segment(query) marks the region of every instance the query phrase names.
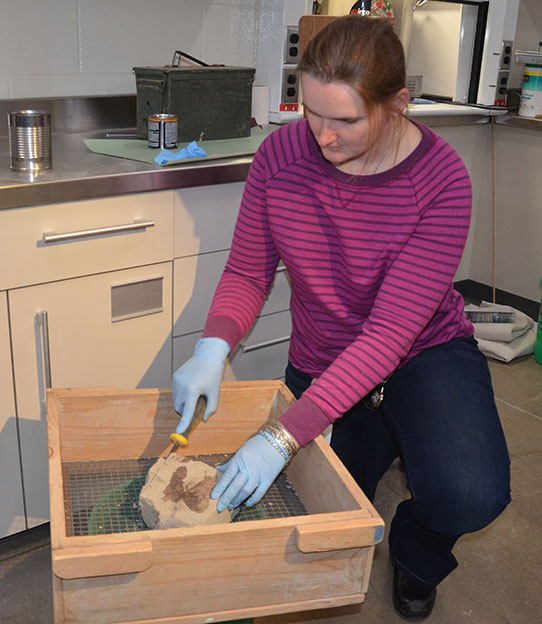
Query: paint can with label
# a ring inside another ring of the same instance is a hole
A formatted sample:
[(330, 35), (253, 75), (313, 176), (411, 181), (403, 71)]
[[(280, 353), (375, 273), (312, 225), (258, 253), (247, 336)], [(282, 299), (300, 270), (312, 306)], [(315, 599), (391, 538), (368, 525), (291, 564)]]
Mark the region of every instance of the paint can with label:
[(525, 69), (523, 86), (521, 93), (521, 100), (518, 115), (523, 117), (542, 118), (542, 65), (527, 64)]
[(148, 145), (153, 148), (170, 149), (177, 146), (178, 122), (177, 116), (170, 114), (162, 114), (153, 114), (148, 117)]

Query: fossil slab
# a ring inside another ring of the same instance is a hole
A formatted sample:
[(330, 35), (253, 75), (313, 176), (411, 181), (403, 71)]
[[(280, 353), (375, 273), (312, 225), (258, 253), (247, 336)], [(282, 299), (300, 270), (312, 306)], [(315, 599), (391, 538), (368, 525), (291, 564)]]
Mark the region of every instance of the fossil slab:
[(148, 527), (154, 529), (163, 529), (215, 524), (229, 523), (235, 515), (236, 510), (228, 510), (218, 513), (216, 508), (217, 500), (210, 499), (210, 494), (221, 473), (204, 462), (187, 458), (173, 453), (167, 458), (160, 458), (149, 470), (145, 484), (141, 491), (139, 500), (142, 517)]

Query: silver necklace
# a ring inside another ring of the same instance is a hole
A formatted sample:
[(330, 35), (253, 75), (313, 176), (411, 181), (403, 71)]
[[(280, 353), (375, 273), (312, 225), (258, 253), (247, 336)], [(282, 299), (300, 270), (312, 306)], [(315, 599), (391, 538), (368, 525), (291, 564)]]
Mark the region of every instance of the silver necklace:
[(376, 174), (381, 165), (388, 154), (394, 141), (396, 136), (397, 127), (398, 125), (397, 118), (395, 115), (392, 117), (393, 121), (393, 131), (392, 135), (388, 141), (385, 149), (382, 155), (373, 172), (373, 175)]

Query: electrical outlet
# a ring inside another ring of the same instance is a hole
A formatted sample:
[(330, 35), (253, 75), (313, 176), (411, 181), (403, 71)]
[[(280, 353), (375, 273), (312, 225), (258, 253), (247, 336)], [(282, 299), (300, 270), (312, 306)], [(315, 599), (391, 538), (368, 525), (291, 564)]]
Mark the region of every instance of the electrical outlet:
[(509, 80), (509, 76), (510, 72), (507, 70), (501, 70), (498, 72), (497, 79), (495, 89), (495, 99), (494, 106), (506, 106), (507, 102), (508, 86)]
[(286, 31), (284, 55), (284, 64), (297, 64), (300, 59), (299, 39), (298, 28), (295, 26), (287, 26)]
[(298, 84), (299, 80), (294, 67), (286, 67), (283, 69), (282, 82), (282, 92), (281, 103), (297, 103), (299, 100), (299, 86)]
[(501, 48), (501, 52), (499, 64), (499, 68), (504, 70), (505, 69), (510, 69), (512, 57), (513, 49), (513, 41), (507, 40), (503, 40)]

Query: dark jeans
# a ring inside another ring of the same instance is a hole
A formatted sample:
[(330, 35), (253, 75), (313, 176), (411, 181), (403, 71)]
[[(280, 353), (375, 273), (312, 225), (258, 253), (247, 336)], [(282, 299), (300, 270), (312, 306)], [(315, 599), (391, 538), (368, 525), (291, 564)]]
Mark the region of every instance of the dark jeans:
[[(458, 565), (451, 549), (461, 535), (479, 530), (493, 521), (510, 502), (510, 462), (505, 439), (495, 404), (491, 380), (485, 356), (479, 351), (475, 340), (460, 338), (426, 350), (396, 371), (385, 386), (384, 399), (379, 408), (373, 409), (365, 398), (334, 423), (331, 446), (368, 497), (373, 501), (379, 480), (397, 457), (401, 457), (411, 498), (400, 503), (391, 524), (389, 536), (390, 555), (395, 564), (411, 577), (425, 585), (435, 586)], [(289, 363), (286, 372), (286, 384), (297, 398), (310, 386), (311, 377), (296, 369)]]

